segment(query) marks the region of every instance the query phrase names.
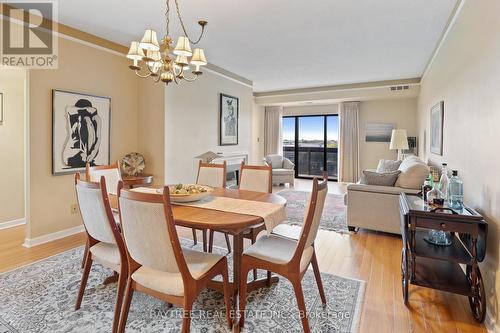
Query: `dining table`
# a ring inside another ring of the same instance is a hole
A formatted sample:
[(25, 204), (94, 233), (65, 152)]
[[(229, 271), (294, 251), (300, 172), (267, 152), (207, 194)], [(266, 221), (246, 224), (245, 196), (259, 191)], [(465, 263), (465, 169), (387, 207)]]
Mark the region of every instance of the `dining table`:
[[(199, 207), (172, 202), (171, 204), (173, 217), (176, 225), (184, 227), (205, 230), (209, 229), (227, 233), (233, 236), (233, 275), (230, 284), (234, 312), (238, 313), (237, 309), (239, 304), (238, 298), (240, 294), (239, 285), (241, 270), (241, 262), (244, 246), (244, 233), (248, 232), (251, 228), (261, 227), (264, 223), (264, 219), (260, 216), (237, 213)], [(219, 188), (214, 188), (210, 195), (217, 197), (222, 197), (283, 205), (286, 205), (286, 199), (276, 194), (235, 189)], [(258, 278), (248, 282), (247, 287), (248, 292), (278, 282), (278, 276), (272, 276), (270, 280), (267, 278)], [(115, 210), (118, 209), (118, 200), (117, 196), (113, 194), (109, 194), (109, 200), (111, 208)], [(213, 280), (209, 285), (209, 288), (221, 291), (223, 290), (222, 282)], [(237, 330), (239, 325), (235, 324), (233, 328)]]

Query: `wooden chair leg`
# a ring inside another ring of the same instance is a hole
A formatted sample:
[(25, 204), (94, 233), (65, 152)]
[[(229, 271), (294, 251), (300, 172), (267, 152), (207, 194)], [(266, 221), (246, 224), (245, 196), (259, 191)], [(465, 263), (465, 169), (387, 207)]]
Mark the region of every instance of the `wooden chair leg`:
[(203, 246), (203, 252), (207, 252), (207, 230), (205, 229), (202, 230)]
[(194, 245), (197, 245), (197, 238), (196, 229), (192, 228), (192, 233)]
[(123, 302), (123, 298), (126, 286), (127, 278), (127, 273), (126, 269), (122, 268), (120, 272), (119, 277), (117, 288), (117, 294), (115, 307), (115, 311), (114, 315), (112, 332), (115, 333), (118, 331), (118, 327), (120, 319), (121, 309)]
[(226, 244), (228, 251), (228, 253), (231, 253), (231, 244), (229, 239), (229, 235), (226, 233), (224, 233), (225, 237)]
[(269, 287), (271, 286), (271, 281), (272, 273), (271, 271), (267, 271), (266, 286)]
[(190, 331), (191, 316), (192, 306), (192, 300), (187, 300), (186, 297), (184, 301), (183, 314), (182, 333), (189, 333)]
[(85, 265), (86, 259), (88, 255), (89, 251), (89, 243), (87, 239), (85, 246), (82, 260), (81, 267), (83, 269)]
[(132, 281), (130, 277), (127, 282), (127, 284), (123, 303), (121, 311), (120, 319), (118, 329), (118, 333), (124, 333), (129, 312), (132, 299), (134, 291), (132, 287)]
[[(256, 237), (257, 235), (255, 234), (253, 228), (251, 231), (251, 244), (253, 245), (256, 241)], [(253, 269), (253, 279), (256, 280), (257, 280), (257, 269)]]
[(211, 253), (212, 253), (213, 248), (214, 236), (214, 230), (210, 230), (209, 233), (209, 241), (208, 252)]
[(246, 301), (247, 291), (247, 279), (249, 270), (243, 256), (241, 266), (240, 286), (239, 305), (239, 325), (240, 327), (244, 327), (245, 315)]
[(230, 291), (228, 274), (228, 270), (227, 261), (226, 261), (222, 272), (223, 282), (224, 300), (226, 308), (226, 317), (228, 324), (229, 329), (232, 329), (231, 307)]
[(291, 280), (290, 282), (292, 283), (295, 293), (299, 310), (299, 314), (301, 318), (303, 327), (303, 331), (306, 333), (310, 333), (310, 330), (307, 315), (306, 307), (302, 288), (300, 280), (300, 279), (297, 275), (297, 277)]
[(311, 261), (314, 273), (315, 278), (318, 288), (323, 305), (326, 305), (327, 301), (326, 302), (326, 297), (325, 295), (320, 272), (315, 252), (314, 250)]
[(85, 257), (85, 261), (84, 270), (82, 275), (81, 282), (76, 302), (75, 309), (75, 310), (79, 310), (81, 306), (81, 304), (86, 286), (92, 263), (92, 257), (90, 253), (88, 253)]

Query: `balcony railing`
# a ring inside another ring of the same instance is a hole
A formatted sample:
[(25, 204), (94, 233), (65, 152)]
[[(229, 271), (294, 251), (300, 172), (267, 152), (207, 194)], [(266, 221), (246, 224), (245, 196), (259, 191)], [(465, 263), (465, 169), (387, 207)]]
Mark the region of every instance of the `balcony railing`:
[[(323, 176), (324, 167), (324, 147), (298, 147), (298, 163), (297, 168), (299, 177)], [(328, 173), (330, 179), (336, 180), (338, 177), (338, 148), (327, 148), (327, 158), (326, 165)], [(284, 156), (292, 161), (295, 161), (295, 148), (292, 146), (284, 146), (283, 148)]]

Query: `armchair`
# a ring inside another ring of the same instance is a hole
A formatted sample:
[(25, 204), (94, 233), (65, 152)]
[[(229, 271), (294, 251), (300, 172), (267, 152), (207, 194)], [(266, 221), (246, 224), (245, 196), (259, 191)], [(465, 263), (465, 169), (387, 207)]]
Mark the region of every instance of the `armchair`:
[(272, 170), (272, 180), (273, 184), (280, 184), (289, 183), (292, 187), (294, 184), (294, 180), (295, 172), (294, 170), (295, 164), (289, 160), (289, 159), (277, 154), (273, 154), (265, 157), (264, 161), (267, 166), (271, 166)]

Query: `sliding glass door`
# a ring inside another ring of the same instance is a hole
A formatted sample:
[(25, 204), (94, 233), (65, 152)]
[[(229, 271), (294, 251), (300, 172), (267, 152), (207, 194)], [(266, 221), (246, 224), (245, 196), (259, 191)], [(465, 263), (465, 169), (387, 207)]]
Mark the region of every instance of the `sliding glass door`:
[(337, 153), (338, 131), (338, 115), (315, 115), (313, 116), (291, 116), (283, 117), (283, 146), (284, 156), (295, 162), (295, 176), (299, 178), (311, 178), (317, 176), (322, 176), (324, 171), (328, 171), (329, 179), (337, 180)]

